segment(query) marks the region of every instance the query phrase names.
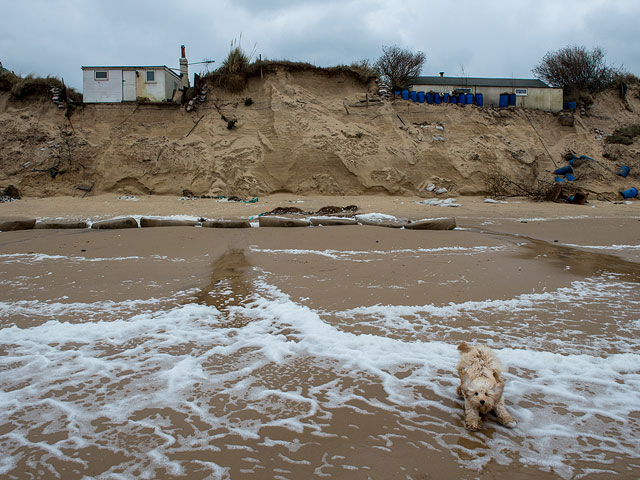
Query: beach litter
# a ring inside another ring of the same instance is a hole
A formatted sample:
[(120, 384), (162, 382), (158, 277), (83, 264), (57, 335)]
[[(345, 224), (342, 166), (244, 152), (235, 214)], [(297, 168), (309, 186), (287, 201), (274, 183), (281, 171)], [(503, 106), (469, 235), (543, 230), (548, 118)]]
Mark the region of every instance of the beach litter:
[(220, 195), (212, 197), (204, 196), (199, 197), (202, 198), (213, 198), (219, 201), (235, 202), (246, 203), (256, 203), (260, 200), (259, 199), (258, 197), (254, 197), (250, 199), (246, 199), (239, 197), (235, 196), (231, 196)]
[(420, 205), (434, 206), (443, 207), (459, 207), (462, 205), (456, 202), (457, 198), (449, 198), (445, 199), (428, 199), (415, 202)]
[(637, 188), (633, 187), (632, 187), (625, 190), (621, 190), (620, 193), (621, 194), (623, 198), (627, 199), (634, 198), (638, 196), (638, 192)]
[(568, 163), (572, 166), (577, 168), (586, 163), (589, 161), (594, 161), (594, 159), (588, 156), (584, 155), (582, 155), (578, 156), (574, 154), (570, 154), (567, 158), (568, 158)]
[(630, 172), (630, 167), (628, 166), (621, 166), (617, 172), (617, 175), (621, 176), (625, 178), (627, 177)]
[(431, 192), (432, 192), (439, 195), (448, 192), (447, 188), (443, 187), (437, 187), (435, 184), (431, 183), (424, 187), (424, 191)]
[(0, 190), (0, 203), (4, 203), (19, 200), (21, 196), (17, 188), (13, 185), (9, 185), (4, 189)]

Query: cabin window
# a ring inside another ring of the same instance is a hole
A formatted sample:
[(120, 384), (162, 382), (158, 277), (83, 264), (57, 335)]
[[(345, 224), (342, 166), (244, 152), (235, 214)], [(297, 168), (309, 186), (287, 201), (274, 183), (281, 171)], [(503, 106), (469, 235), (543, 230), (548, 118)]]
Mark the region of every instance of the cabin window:
[(146, 71), (146, 82), (155, 82), (155, 71)]
[(528, 89), (524, 88), (516, 88), (515, 90), (515, 94), (518, 96), (527, 96), (528, 94)]
[(108, 80), (108, 71), (94, 71), (94, 80)]

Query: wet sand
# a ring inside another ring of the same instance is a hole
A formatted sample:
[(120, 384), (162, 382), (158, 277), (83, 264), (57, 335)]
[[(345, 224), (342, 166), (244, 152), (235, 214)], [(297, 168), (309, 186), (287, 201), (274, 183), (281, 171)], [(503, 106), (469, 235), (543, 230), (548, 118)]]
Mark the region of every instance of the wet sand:
[[(640, 209), (637, 203), (619, 205), (597, 202), (585, 207), (512, 200), (505, 204), (484, 204), (481, 199), (460, 198), (460, 208), (425, 207), (417, 198), (359, 197), (297, 197), (280, 195), (253, 204), (160, 198), (121, 201), (114, 197), (20, 201), (0, 206), (0, 215), (96, 219), (119, 215), (185, 215), (210, 218), (252, 216), (282, 205), (314, 210), (327, 205), (357, 205), (365, 212), (380, 212), (411, 219), (456, 216), (459, 229), (445, 232), (401, 230), (369, 226), (227, 229), (180, 227), (103, 231), (79, 230), (0, 232), (1, 285), (3, 417), (0, 422), (0, 447), (9, 454), (0, 467), (9, 478), (57, 472), (66, 479), (85, 475), (211, 478), (501, 478), (599, 478), (632, 476), (640, 452), (633, 439), (640, 435), (640, 360), (637, 355), (640, 308)], [(489, 417), (482, 432), (468, 433), (462, 426), (462, 401), (455, 396), (456, 343), (483, 341), (495, 348), (507, 371), (506, 403), (520, 422), (515, 430), (504, 429)]]

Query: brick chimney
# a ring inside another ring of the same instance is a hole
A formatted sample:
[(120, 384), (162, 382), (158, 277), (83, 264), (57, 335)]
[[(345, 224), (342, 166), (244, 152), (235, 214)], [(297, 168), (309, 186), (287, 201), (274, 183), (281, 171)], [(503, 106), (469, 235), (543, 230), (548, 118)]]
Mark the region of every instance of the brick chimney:
[(182, 87), (187, 89), (190, 85), (189, 83), (188, 62), (186, 56), (185, 50), (185, 45), (181, 45), (181, 58), (179, 59), (180, 67), (180, 73), (182, 81)]

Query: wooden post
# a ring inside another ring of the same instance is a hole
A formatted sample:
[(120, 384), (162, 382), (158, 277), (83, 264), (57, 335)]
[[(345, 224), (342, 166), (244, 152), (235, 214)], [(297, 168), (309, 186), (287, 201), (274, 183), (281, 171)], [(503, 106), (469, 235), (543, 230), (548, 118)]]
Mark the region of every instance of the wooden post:
[(259, 54), (260, 70), (261, 76), (261, 80), (263, 80), (263, 74), (262, 63), (261, 54)]

